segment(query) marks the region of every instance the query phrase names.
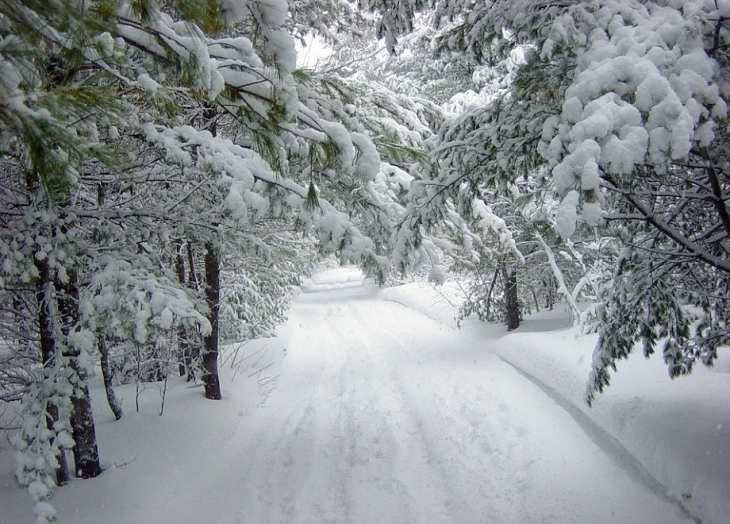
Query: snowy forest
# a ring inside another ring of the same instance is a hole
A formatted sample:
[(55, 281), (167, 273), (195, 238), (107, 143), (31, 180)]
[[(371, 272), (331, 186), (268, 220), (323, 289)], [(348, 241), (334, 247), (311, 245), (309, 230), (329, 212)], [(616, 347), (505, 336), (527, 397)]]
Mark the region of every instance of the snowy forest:
[[(575, 337), (592, 337), (575, 410), (592, 414), (622, 375), (621, 363), (649, 357), (662, 367), (662, 386), (678, 398), (698, 384), (698, 400), (714, 407), (726, 401), (730, 385), (724, 374), (721, 390), (690, 381), (717, 364), (730, 340), (730, 163), (730, 0), (0, 0), (0, 428), (3, 440), (2, 490), (25, 491), (27, 522), (83, 522), (54, 508), (56, 499), (85, 479), (117, 491), (97, 428), (100, 417), (121, 421), (145, 403), (165, 427), (167, 387), (192, 393), (189, 432), (197, 431), (193, 413), (221, 409), (233, 402), (222, 384), (222, 368), (241, 364), (246, 348), (263, 348), (296, 313), (291, 302), (310, 288), (344, 289), (355, 281), (373, 293), (415, 284), (451, 306), (445, 322), (473, 334), (489, 325), (519, 335), (532, 317), (560, 310)], [(333, 512), (211, 517), (210, 522), (623, 522), (591, 516), (569, 520), (461, 513), (379, 514), (346, 518)], [(720, 506), (700, 494), (710, 481), (677, 490), (645, 463), (641, 468), (686, 522), (727, 523), (730, 501), (730, 469), (718, 465)], [(255, 367), (241, 374), (269, 396), (287, 384)], [(721, 448), (730, 453), (730, 410), (711, 426)], [(146, 522), (204, 522), (189, 518), (150, 516)], [(291, 342), (279, 348), (291, 364), (298, 361)], [(526, 346), (519, 357), (547, 369)], [(298, 327), (321, 321), (300, 311)], [(9, 499), (0, 493), (0, 524), (8, 509)], [(133, 468), (133, 454), (111, 468)], [(326, 268), (345, 279), (317, 277)], [(323, 335), (320, 351), (335, 351)]]

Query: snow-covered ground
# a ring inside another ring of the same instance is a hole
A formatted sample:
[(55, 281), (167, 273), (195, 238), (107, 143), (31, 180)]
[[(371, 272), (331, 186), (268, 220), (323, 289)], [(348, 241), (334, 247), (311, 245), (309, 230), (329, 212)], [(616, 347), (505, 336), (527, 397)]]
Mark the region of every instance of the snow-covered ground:
[[(222, 368), (224, 400), (214, 403), (179, 379), (169, 380), (162, 417), (160, 389), (151, 387), (140, 394), (140, 412), (136, 412), (134, 386), (116, 388), (126, 410), (124, 418), (116, 423), (104, 404), (102, 390), (94, 390), (100, 452), (109, 467), (97, 480), (75, 481), (58, 491), (52, 502), (62, 523), (460, 523), (664, 523), (693, 522), (683, 505), (707, 524), (727, 522), (730, 478), (728, 438), (730, 408), (722, 406), (730, 391), (727, 373), (703, 370), (680, 382), (658, 381), (655, 365), (630, 364), (617, 375), (615, 386), (589, 411), (580, 401), (592, 344), (591, 337), (577, 337), (560, 315), (528, 320), (523, 328), (509, 335), (501, 328), (468, 321), (462, 330), (454, 329), (454, 289), (415, 284), (379, 291), (352, 268), (326, 271), (304, 285), (278, 337), (227, 350)], [(5, 441), (0, 444), (0, 524), (32, 522), (31, 500), (12, 480), (12, 453)]]
[[(495, 333), (495, 327), (468, 320), (463, 327), (462, 336), (482, 341), (477, 343), (481, 350), (495, 354), (537, 385), (575, 420), (595, 442), (658, 493), (683, 506), (694, 519), (709, 524), (726, 524), (730, 522), (730, 404), (730, 355), (722, 353), (716, 365), (709, 369), (698, 364), (693, 374), (671, 381), (660, 355), (645, 360), (638, 351), (630, 360), (620, 363), (609, 388), (597, 398), (592, 408), (586, 405), (584, 398), (593, 349), (597, 340), (597, 335), (583, 335), (571, 325), (567, 310), (557, 309), (536, 314), (525, 320), (519, 329), (511, 333)], [(459, 293), (455, 283), (447, 283), (441, 290), (427, 284), (414, 284), (383, 290), (382, 296), (444, 321), (453, 318)], [(632, 522), (644, 522), (638, 515)]]

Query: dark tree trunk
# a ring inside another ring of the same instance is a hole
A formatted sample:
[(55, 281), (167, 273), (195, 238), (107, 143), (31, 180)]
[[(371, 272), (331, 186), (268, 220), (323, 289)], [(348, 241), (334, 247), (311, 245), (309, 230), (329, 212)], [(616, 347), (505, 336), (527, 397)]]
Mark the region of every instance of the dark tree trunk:
[[(86, 479), (98, 476), (101, 472), (95, 429), (88, 386), (86, 382), (86, 370), (79, 363), (80, 351), (67, 344), (63, 355), (68, 358), (70, 368), (74, 371), (79, 382), (74, 385), (75, 391), (71, 398), (73, 410), (71, 419), (72, 435), (75, 443), (74, 447), (75, 471), (77, 477)], [(62, 329), (67, 337), (78, 321), (78, 291), (76, 273), (70, 269), (68, 273), (68, 281), (64, 283), (56, 282), (57, 289), (59, 293), (58, 305)]]
[(217, 136), (217, 122), (216, 118), (217, 114), (217, 111), (215, 107), (210, 105), (205, 107), (202, 114), (203, 120), (205, 125), (207, 125), (208, 130), (213, 136)]
[[(73, 437), (75, 442), (74, 453), (76, 476), (85, 479), (96, 477), (101, 474), (101, 469), (95, 432), (95, 428), (88, 388), (85, 383), (72, 399), (73, 410), (72, 423)], [(78, 368), (76, 359), (71, 365), (76, 368), (77, 373), (83, 381), (86, 377), (84, 371)]]
[(211, 333), (204, 339), (203, 366), (203, 378), (206, 399), (221, 400), (221, 395), (218, 371), (218, 334), (220, 287), (220, 263), (218, 249), (211, 243), (206, 243), (205, 264), (206, 290), (206, 299), (209, 310), (208, 319), (211, 325)]
[[(185, 342), (185, 346), (183, 354), (183, 361), (186, 369), (188, 382), (195, 380), (195, 364), (201, 352), (199, 346), (191, 342), (194, 335), (190, 330), (184, 330), (183, 335), (183, 339)], [(198, 290), (198, 280), (195, 267), (194, 258), (194, 252), (192, 244), (188, 241), (187, 245), (188, 271), (188, 279), (187, 284), (190, 289)], [(184, 282), (184, 274), (183, 279)]]
[[(209, 310), (208, 319), (211, 325), (211, 333), (205, 338), (202, 362), (203, 368), (203, 378), (206, 399), (220, 400), (221, 396), (218, 369), (219, 319), (220, 287), (220, 261), (218, 248), (208, 241), (205, 245), (205, 256), (206, 300)], [(215, 107), (207, 106), (203, 112), (203, 116), (208, 125), (209, 130), (214, 137), (217, 133), (216, 112)], [(194, 266), (191, 259), (191, 277)], [(192, 279), (192, 283), (196, 282)]]
[(18, 333), (15, 337), (15, 340), (18, 345), (24, 344), (26, 337), (25, 333), (27, 333), (26, 324), (26, 312), (24, 309), (22, 302), (18, 293), (17, 292), (13, 294), (12, 301), (12, 308), (15, 326), (18, 326)]
[(491, 318), (492, 312), (492, 306), (493, 292), (495, 288), (498, 279), (499, 273), (499, 266), (498, 266), (494, 274), (488, 290), (486, 302), (486, 310), (487, 318)]
[(507, 327), (510, 331), (519, 327), (521, 318), (518, 299), (517, 286), (517, 280), (516, 271), (512, 269), (508, 269), (505, 263), (503, 267), (503, 274), (505, 285), (505, 300)]
[(553, 310), (556, 298), (555, 299), (554, 285), (552, 280), (548, 281), (549, 282), (544, 282), (544, 286), (546, 289), (546, 306), (549, 310)]
[(100, 206), (104, 205), (106, 198), (106, 184), (102, 182), (100, 182), (97, 186), (97, 205)]
[[(179, 376), (186, 376), (188, 381), (194, 380), (193, 362), (191, 345), (189, 341), (190, 332), (181, 324), (178, 329), (178, 350)], [(185, 265), (184, 249), (182, 241), (178, 241), (176, 255), (176, 271), (179, 282), (184, 285), (186, 284)], [(188, 245), (189, 256), (192, 265), (192, 254)]]
[(105, 389), (107, 401), (110, 408), (114, 415), (116, 420), (122, 419), (123, 411), (121, 405), (115, 394), (112, 383), (112, 374), (108, 356), (108, 349), (104, 335), (99, 335), (97, 341), (98, 348), (100, 355), (100, 360), (101, 368)]
[(188, 286), (192, 289), (198, 289), (198, 281), (197, 274), (195, 268), (193, 248), (191, 243), (187, 243), (188, 269), (189, 274), (188, 279)]
[[(187, 368), (185, 360), (185, 355), (187, 347), (185, 330), (183, 326), (178, 327), (178, 354), (179, 376), (185, 376), (187, 373)], [(183, 285), (185, 285), (185, 263), (183, 253), (183, 245), (181, 241), (176, 241), (176, 272), (179, 282)]]
[[(47, 261), (46, 259), (41, 260), (35, 259), (35, 264), (39, 272), (39, 277), (36, 295), (38, 306), (38, 315), (40, 346), (43, 365), (46, 370), (54, 367), (56, 356), (56, 343), (53, 331), (52, 309), (53, 293), (53, 286)], [(65, 454), (62, 450), (56, 457), (59, 466), (56, 470), (56, 484), (60, 486), (66, 484), (70, 478), (68, 467)], [(57, 406), (50, 401), (46, 405), (46, 427), (55, 434), (54, 425), (59, 419), (59, 412)]]

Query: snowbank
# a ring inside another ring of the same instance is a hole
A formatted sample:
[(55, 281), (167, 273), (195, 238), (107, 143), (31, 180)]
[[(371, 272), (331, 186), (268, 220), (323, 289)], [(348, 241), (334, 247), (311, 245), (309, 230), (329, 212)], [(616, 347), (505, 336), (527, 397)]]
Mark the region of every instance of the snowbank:
[[(662, 486), (668, 496), (680, 502), (690, 514), (706, 524), (725, 524), (730, 517), (730, 405), (730, 357), (722, 358), (712, 370), (699, 366), (691, 376), (670, 380), (660, 356), (645, 360), (639, 352), (619, 367), (608, 390), (598, 397), (591, 409), (583, 401), (596, 335), (580, 335), (571, 325), (564, 311), (541, 313), (528, 318), (518, 330), (494, 338), (494, 326), (482, 326), (490, 335), (484, 337), (485, 350), (493, 351), (555, 397), (556, 402), (569, 408), (573, 415), (583, 414), (607, 437), (602, 445), (614, 440), (631, 457), (637, 461), (640, 472)], [(433, 318), (454, 324), (458, 300), (452, 283), (445, 293), (429, 284), (412, 284), (384, 290), (381, 297), (409, 306)], [(467, 329), (479, 329), (472, 323), (467, 323)]]
[(591, 409), (583, 401), (593, 348), (597, 336), (579, 336), (573, 329), (552, 333), (513, 333), (499, 339), (497, 352), (504, 359), (540, 383), (552, 389), (620, 443), (627, 452), (635, 458), (656, 481), (666, 488), (668, 495), (680, 501), (689, 512), (706, 524), (727, 523), (730, 514), (730, 408), (726, 402), (730, 392), (730, 374), (720, 368), (714, 370), (698, 367), (691, 376), (671, 381), (660, 357), (643, 359), (640, 354), (621, 364), (607, 391), (598, 397)]
[(383, 289), (380, 293), (381, 298), (397, 303), (415, 310), (434, 320), (453, 328), (457, 328), (456, 314), (460, 300), (460, 289), (457, 283), (447, 282), (441, 286), (421, 282)]

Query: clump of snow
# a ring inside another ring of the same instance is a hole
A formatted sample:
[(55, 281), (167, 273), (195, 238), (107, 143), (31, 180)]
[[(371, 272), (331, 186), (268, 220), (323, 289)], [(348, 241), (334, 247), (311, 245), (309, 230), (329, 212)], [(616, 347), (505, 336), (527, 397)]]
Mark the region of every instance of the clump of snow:
[(50, 487), (43, 482), (39, 480), (35, 480), (28, 485), (28, 492), (33, 500), (39, 503), (49, 497), (52, 491)]
[(564, 238), (570, 238), (576, 229), (577, 217), (577, 209), (579, 202), (579, 196), (578, 192), (573, 190), (567, 193), (561, 202), (557, 210), (555, 220), (555, 230)]
[(521, 260), (523, 260), (523, 256), (516, 246), (512, 233), (503, 219), (494, 214), (490, 206), (486, 205), (483, 200), (475, 199), (472, 203), (473, 214), (474, 218), (478, 220), (478, 227), (484, 230), (491, 230), (497, 234), (500, 242), (505, 248), (509, 249)]
[(157, 93), (158, 89), (160, 88), (160, 84), (149, 76), (148, 74), (144, 73), (138, 76), (137, 80), (139, 87), (148, 93), (153, 95)]
[(45, 524), (52, 521), (56, 520), (56, 511), (50, 503), (44, 502), (37, 502), (34, 507), (34, 511), (36, 518), (36, 524)]
[[(590, 20), (592, 31), (584, 33), (574, 26), (576, 20), (556, 18), (548, 31), (551, 35), (540, 52), (549, 57), (557, 41), (573, 39), (572, 44), (583, 48), (577, 55), (576, 75), (566, 90), (561, 114), (545, 121), (539, 152), (551, 163), (556, 188), (563, 193), (580, 188), (593, 201), (598, 200), (598, 178), (603, 174), (629, 176), (639, 164), (649, 160), (662, 170), (670, 160), (686, 158), (694, 143), (709, 145), (714, 137), (715, 119), (725, 118), (727, 107), (717, 83), (717, 65), (704, 49), (702, 19), (716, 20), (723, 8), (712, 2), (683, 2), (625, 4), (618, 2), (605, 2)], [(571, 231), (571, 227), (562, 227), (562, 236)], [(566, 220), (559, 225), (566, 226), (573, 220)]]
[(225, 24), (232, 25), (238, 22), (244, 18), (248, 12), (248, 0), (219, 0)]
[(356, 166), (358, 174), (365, 180), (372, 180), (376, 175), (380, 168), (380, 157), (374, 144), (367, 136), (359, 133), (352, 133), (351, 136), (352, 143), (359, 149), (359, 157)]
[(436, 265), (431, 268), (427, 276), (428, 283), (429, 282), (439, 286), (443, 285), (446, 281), (447, 277), (446, 271), (440, 266)]
[(596, 202), (584, 202), (582, 206), (582, 215), (585, 221), (590, 225), (596, 226), (600, 224), (603, 218), (604, 214), (600, 204)]

